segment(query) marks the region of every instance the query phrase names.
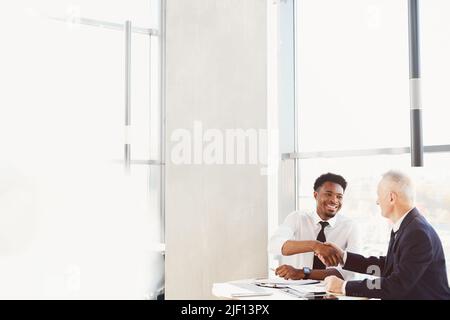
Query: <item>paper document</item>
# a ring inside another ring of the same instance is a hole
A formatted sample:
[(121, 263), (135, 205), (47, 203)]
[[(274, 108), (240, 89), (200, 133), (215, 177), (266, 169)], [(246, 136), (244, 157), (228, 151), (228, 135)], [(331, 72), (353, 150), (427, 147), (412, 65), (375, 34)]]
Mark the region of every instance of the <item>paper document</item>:
[(306, 286), (302, 285), (289, 285), (289, 289), (290, 288), (294, 289), (300, 292), (307, 293), (323, 293), (326, 291), (324, 286), (322, 285), (310, 285)]
[(317, 280), (286, 280), (282, 278), (278, 277), (274, 278), (263, 279), (259, 279), (255, 280), (256, 285), (257, 284), (267, 284), (284, 285), (288, 286), (292, 285), (296, 285), (298, 286), (305, 285), (318, 284), (321, 282)]
[(233, 287), (231, 295), (233, 297), (244, 297), (263, 296), (272, 295), (272, 293), (262, 288), (255, 285), (256, 284), (240, 283), (232, 283), (231, 286)]

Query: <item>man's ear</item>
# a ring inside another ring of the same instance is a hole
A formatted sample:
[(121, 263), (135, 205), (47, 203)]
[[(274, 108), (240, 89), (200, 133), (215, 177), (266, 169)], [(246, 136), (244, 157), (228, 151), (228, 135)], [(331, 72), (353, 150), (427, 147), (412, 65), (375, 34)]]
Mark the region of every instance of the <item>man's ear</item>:
[(398, 194), (394, 192), (391, 192), (389, 193), (390, 197), (390, 201), (393, 202), (396, 200), (397, 200), (398, 196)]
[(316, 191), (314, 191), (314, 197), (317, 201), (318, 192)]

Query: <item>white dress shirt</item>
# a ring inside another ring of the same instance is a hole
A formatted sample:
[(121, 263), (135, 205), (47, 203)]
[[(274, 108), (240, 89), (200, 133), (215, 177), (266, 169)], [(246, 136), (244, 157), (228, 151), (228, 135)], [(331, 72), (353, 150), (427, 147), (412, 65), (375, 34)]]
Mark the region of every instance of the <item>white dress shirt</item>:
[[(282, 263), (291, 265), (297, 268), (308, 267), (312, 268), (314, 256), (313, 252), (304, 253), (291, 256), (283, 256), (281, 250), (285, 242), (289, 240), (303, 241), (310, 240), (316, 240), (317, 236), (321, 229), (320, 221), (322, 221), (317, 212), (309, 213), (295, 211), (287, 216), (284, 222), (278, 228), (270, 239), (268, 249), (271, 254), (282, 256), (282, 262)], [(325, 227), (324, 231), (327, 242), (331, 242), (337, 245), (344, 250), (348, 250), (352, 252), (356, 252), (360, 251), (360, 241), (358, 231), (353, 221), (337, 212), (336, 216), (328, 220), (329, 225)], [(338, 267), (345, 280), (354, 278), (354, 272), (345, 271)]]

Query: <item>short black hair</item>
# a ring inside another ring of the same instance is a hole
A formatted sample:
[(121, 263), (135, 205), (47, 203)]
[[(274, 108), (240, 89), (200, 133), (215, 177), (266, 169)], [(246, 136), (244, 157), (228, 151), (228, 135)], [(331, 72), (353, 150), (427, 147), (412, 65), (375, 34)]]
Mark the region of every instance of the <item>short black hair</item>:
[(326, 173), (317, 178), (314, 184), (314, 191), (316, 191), (317, 192), (320, 187), (326, 182), (332, 182), (340, 185), (343, 188), (344, 192), (347, 186), (347, 182), (342, 176), (331, 173)]

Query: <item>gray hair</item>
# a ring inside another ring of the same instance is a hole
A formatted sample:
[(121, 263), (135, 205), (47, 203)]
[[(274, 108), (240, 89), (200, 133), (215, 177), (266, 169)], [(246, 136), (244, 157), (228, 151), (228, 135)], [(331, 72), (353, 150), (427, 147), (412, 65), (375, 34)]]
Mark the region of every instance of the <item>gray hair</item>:
[(393, 183), (395, 187), (395, 191), (399, 192), (409, 203), (414, 203), (415, 199), (415, 188), (413, 183), (409, 176), (399, 171), (394, 170), (390, 170), (382, 175), (382, 179)]

